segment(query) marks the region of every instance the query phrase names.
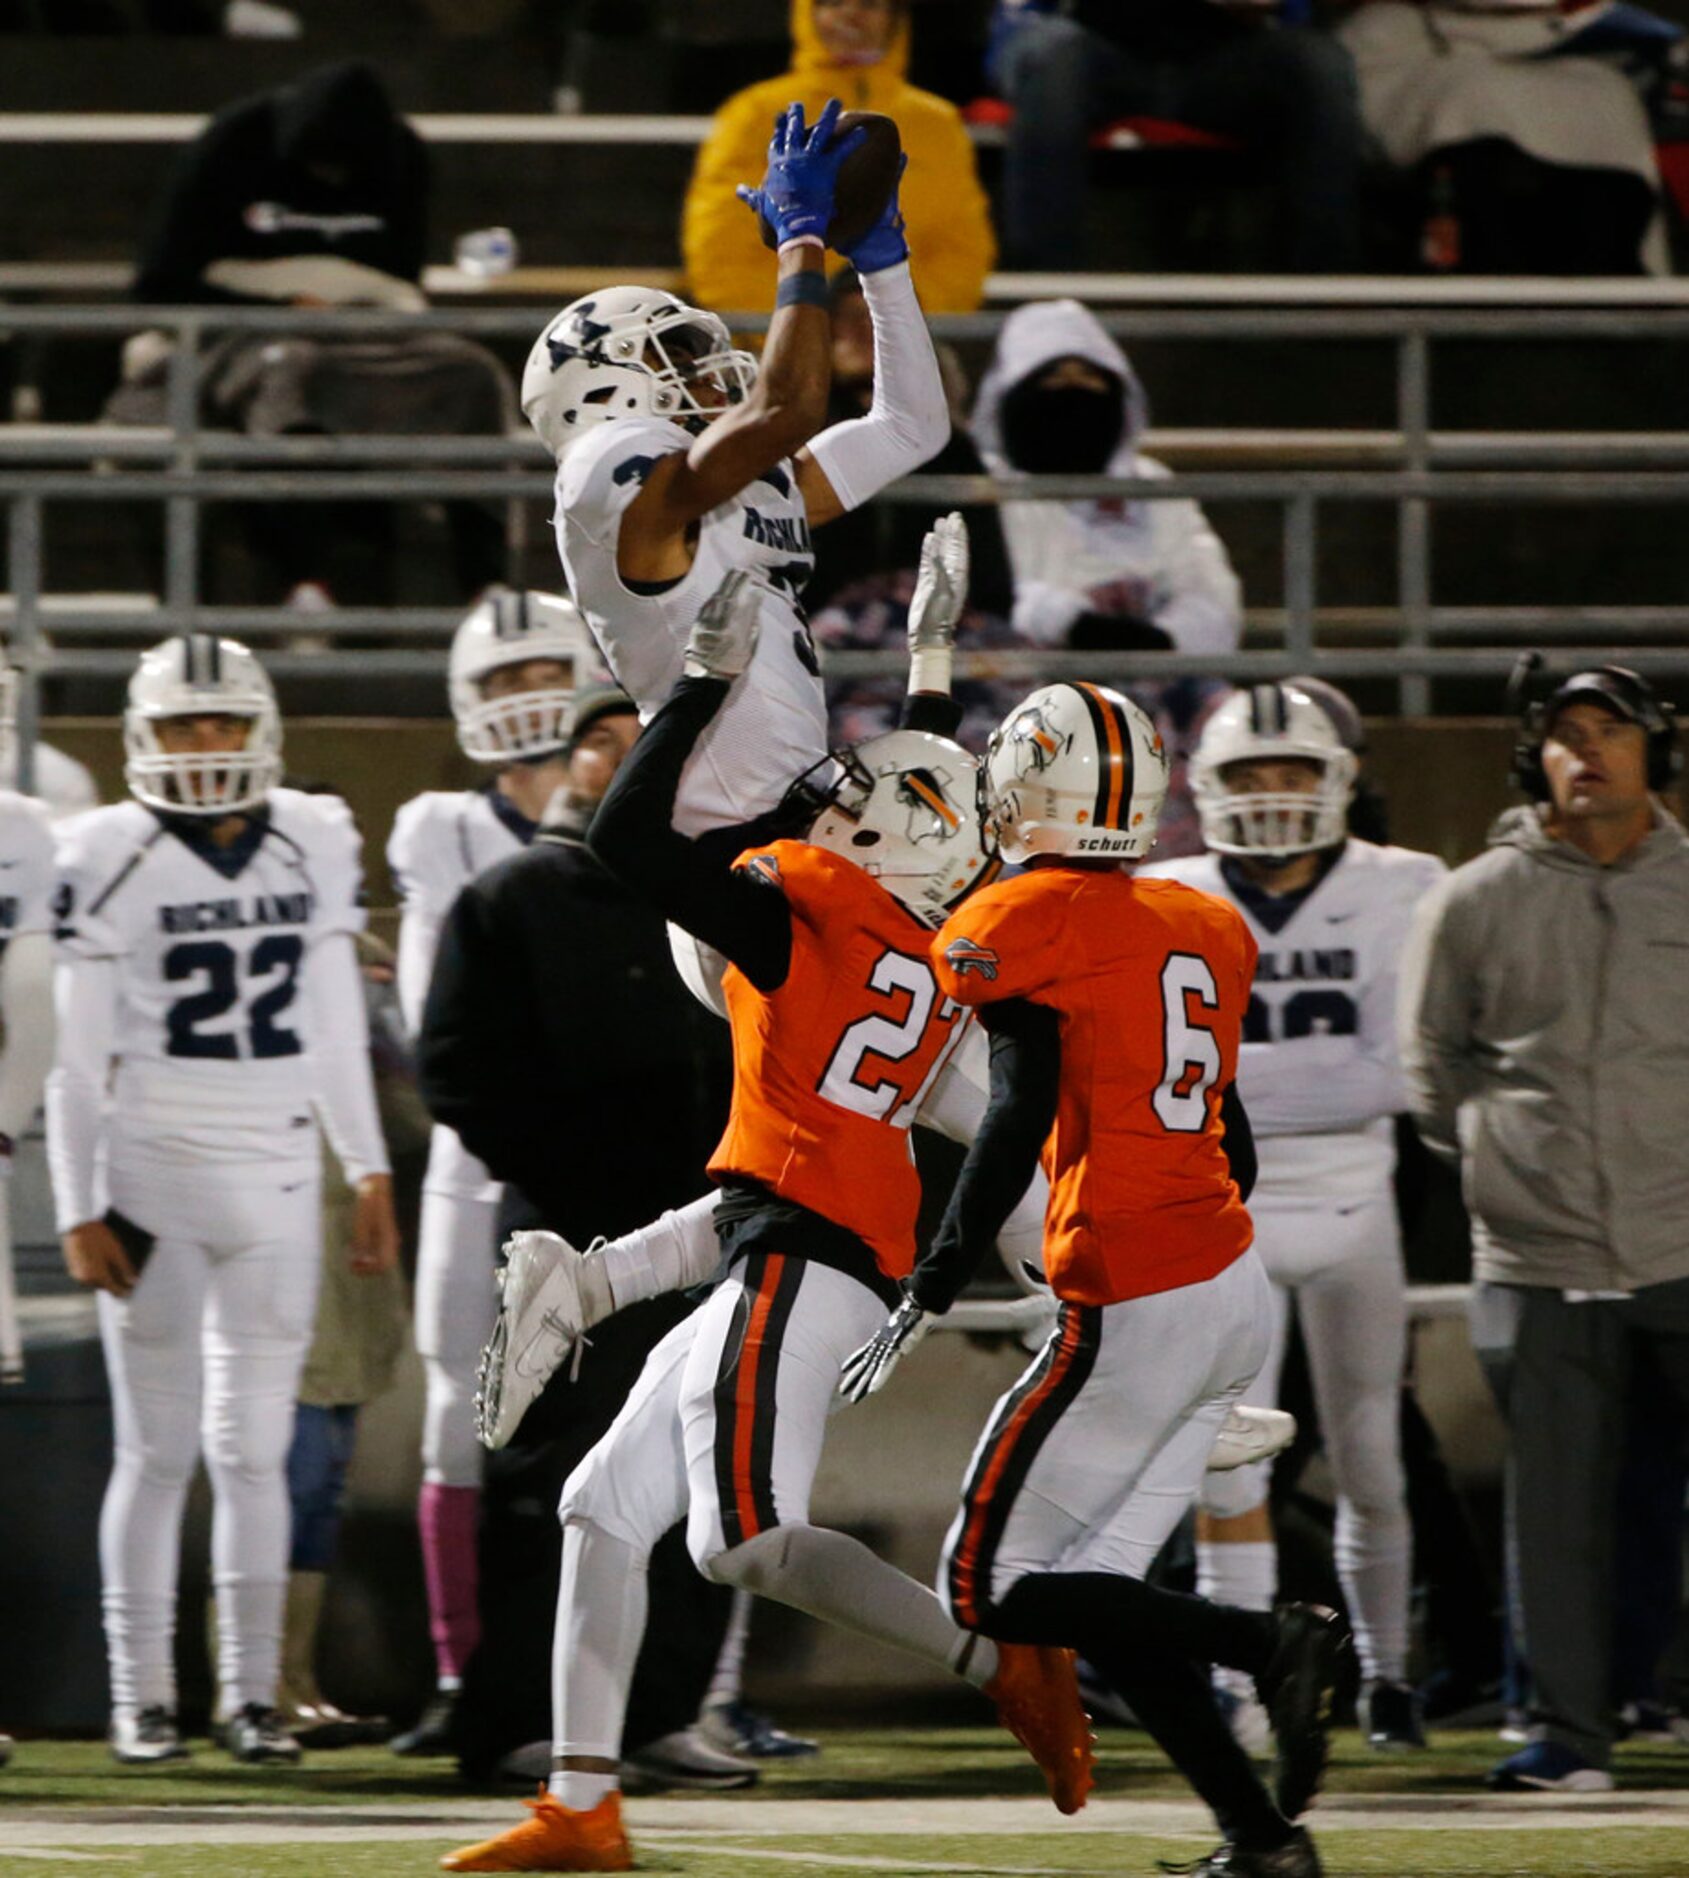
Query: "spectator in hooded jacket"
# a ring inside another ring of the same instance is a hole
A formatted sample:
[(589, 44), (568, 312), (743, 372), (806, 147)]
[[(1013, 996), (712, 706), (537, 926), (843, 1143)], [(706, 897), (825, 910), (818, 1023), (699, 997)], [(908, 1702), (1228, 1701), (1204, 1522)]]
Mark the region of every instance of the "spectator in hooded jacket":
[[(350, 297), (313, 288), (306, 262), (326, 263), (325, 278), (360, 271), (416, 286), (425, 258), (428, 165), (421, 139), (397, 112), (374, 69), (360, 61), (327, 65), (290, 84), (227, 106), (183, 152), (140, 251), (135, 286), (137, 300), (156, 303)], [(299, 283), (290, 294), (263, 283), (279, 264), (293, 264)]]
[[(1223, 656), (1237, 647), (1241, 631), (1241, 587), (1223, 546), (1194, 500), (1143, 500), (1115, 497), (1080, 501), (1014, 500), (1002, 504), (1002, 521), (1014, 583), (1012, 628), (1033, 645), (1091, 650), (1166, 650)], [(1004, 479), (1043, 474), (1102, 474), (1161, 479), (1171, 472), (1137, 448), (1148, 421), (1148, 400), (1126, 356), (1090, 311), (1073, 299), (1023, 305), (1006, 318), (973, 411), (973, 435), (988, 469)], [(1170, 758), (1170, 787), (1158, 834), (1157, 857), (1199, 852), (1202, 843), (1185, 777), (1186, 758), (1226, 686), (1203, 680), (1134, 685), (1130, 694), (1156, 720)]]
[(896, 120), (908, 165), (899, 193), (917, 283), (927, 312), (964, 312), (978, 308), (995, 253), (988, 202), (977, 177), (973, 149), (959, 114), (951, 104), (906, 82), (909, 42), (907, 0), (792, 0), (793, 65), (787, 73), (734, 94), (717, 112), (711, 133), (701, 148), (683, 208), (682, 245), (691, 294), (703, 306), (726, 310), (768, 311), (776, 282), (755, 218), (735, 196), (736, 186), (762, 176), (772, 124), (780, 111), (797, 99), (811, 123), (829, 98), (840, 97), (846, 109), (880, 112)]

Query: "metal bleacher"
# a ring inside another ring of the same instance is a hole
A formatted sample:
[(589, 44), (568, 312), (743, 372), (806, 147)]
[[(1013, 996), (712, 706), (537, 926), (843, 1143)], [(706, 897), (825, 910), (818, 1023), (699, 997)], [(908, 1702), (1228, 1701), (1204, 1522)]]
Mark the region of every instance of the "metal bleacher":
[[(1689, 608), (1673, 591), (1654, 603), (1569, 602), (1553, 590), (1507, 604), (1464, 604), (1437, 591), (1433, 517), (1505, 507), (1551, 517), (1627, 508), (1661, 519), (1663, 555), (1683, 544), (1682, 506), (1689, 493), (1689, 418), (1661, 399), (1659, 427), (1446, 427), (1432, 422), (1443, 395), (1436, 364), (1448, 347), (1499, 358), (1527, 346), (1625, 347), (1671, 359), (1689, 338), (1689, 284), (1675, 280), (1535, 281), (997, 274), (989, 282), (987, 312), (932, 321), (938, 335), (980, 350), (994, 337), (1007, 303), (1068, 292), (1087, 299), (1126, 346), (1372, 348), (1388, 361), (1392, 422), (1187, 424), (1155, 429), (1145, 447), (1179, 471), (1177, 482), (1052, 477), (1014, 493), (1258, 505), (1277, 513), (1276, 557), (1241, 653), (1218, 659), (1169, 654), (1083, 658), (1090, 672), (1221, 673), (1239, 679), (1313, 669), (1340, 680), (1388, 679), (1401, 713), (1423, 715), (1436, 680), (1499, 677), (1522, 642), (1619, 657), (1656, 674), (1689, 669)], [(629, 271), (566, 265), (525, 267), (491, 281), (436, 267), (426, 280), (435, 305), (424, 314), (241, 308), (144, 308), (111, 303), (128, 282), (121, 262), (0, 265), (0, 340), (37, 347), (118, 341), (146, 327), (175, 339), (166, 429), (18, 422), (0, 428), (0, 502), (7, 508), (8, 636), (25, 678), (26, 722), (43, 673), (113, 677), (126, 670), (138, 638), (194, 624), (244, 632), (263, 644), (278, 676), (431, 674), (458, 613), (454, 607), (353, 608), (312, 616), (309, 628), (326, 649), (294, 650), (301, 619), (280, 609), (209, 607), (201, 594), (201, 524), (206, 506), (227, 501), (506, 499), (513, 517), (541, 514), (552, 493), (549, 466), (533, 438), (312, 437), (259, 440), (199, 427), (196, 376), (209, 339), (226, 332), (355, 334), (438, 326), (488, 341), (518, 358), (545, 308)], [(46, 511), (86, 502), (156, 504), (163, 529), (159, 591), (119, 594), (48, 589), (43, 550)], [(482, 145), (695, 143), (709, 120), (683, 117), (423, 116), (413, 121), (434, 143)], [(0, 113), (0, 144), (181, 142), (204, 122), (198, 115)], [(1383, 509), (1392, 517), (1388, 592), (1363, 604), (1331, 596), (1331, 529), (1353, 511)], [(1003, 492), (980, 480), (911, 477), (891, 500), (993, 501)], [(1008, 677), (1057, 672), (1070, 654), (964, 653), (963, 668)], [(879, 670), (887, 654), (835, 653), (840, 676)], [(632, 275), (678, 285), (674, 269), (633, 270)]]

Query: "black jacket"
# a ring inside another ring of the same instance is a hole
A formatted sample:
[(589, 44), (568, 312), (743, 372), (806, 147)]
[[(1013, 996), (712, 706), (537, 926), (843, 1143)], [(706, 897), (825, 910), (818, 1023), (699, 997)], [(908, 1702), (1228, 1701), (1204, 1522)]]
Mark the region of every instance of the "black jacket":
[(704, 1166), (726, 1115), (728, 1028), (687, 993), (672, 964), (664, 921), (604, 870), (578, 838), (546, 829), (527, 849), (490, 869), (463, 890), (444, 927), (418, 1045), (419, 1082), (427, 1105), (498, 1178), (517, 1187), (546, 1223), (582, 1245), (595, 1234), (618, 1235), (707, 1190)]
[(134, 292), (142, 302), (175, 303), (237, 299), (203, 283), (204, 270), (215, 261), (337, 256), (412, 282), (419, 280), (425, 256), (428, 173), (426, 153), (417, 133), (399, 116), (371, 67), (355, 62), (326, 66), (285, 87), (237, 103), (222, 111), (182, 155), (141, 247)]

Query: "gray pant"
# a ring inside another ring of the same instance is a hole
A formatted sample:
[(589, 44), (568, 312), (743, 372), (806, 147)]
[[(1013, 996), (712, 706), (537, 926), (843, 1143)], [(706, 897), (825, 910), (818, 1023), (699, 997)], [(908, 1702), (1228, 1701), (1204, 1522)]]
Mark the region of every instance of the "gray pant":
[(1508, 1483), (1510, 1565), (1523, 1632), (1521, 1642), (1534, 1679), (1532, 1737), (1559, 1742), (1598, 1768), (1608, 1764), (1615, 1731), (1611, 1689), (1616, 1489), (1624, 1448), (1631, 1366), (1644, 1348), (1679, 1407), (1689, 1412), (1689, 1279), (1644, 1288), (1627, 1299), (1568, 1302), (1558, 1289), (1480, 1284), (1473, 1295), (1472, 1326), (1475, 1349), (1513, 1434)]

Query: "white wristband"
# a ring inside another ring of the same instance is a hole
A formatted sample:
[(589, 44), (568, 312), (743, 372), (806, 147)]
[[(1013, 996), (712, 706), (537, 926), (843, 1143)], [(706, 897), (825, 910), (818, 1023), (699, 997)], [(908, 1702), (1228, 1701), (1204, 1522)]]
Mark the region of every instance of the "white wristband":
[(952, 691), (953, 653), (951, 647), (923, 647), (912, 652), (908, 685), (909, 693), (937, 693), (948, 697)]

